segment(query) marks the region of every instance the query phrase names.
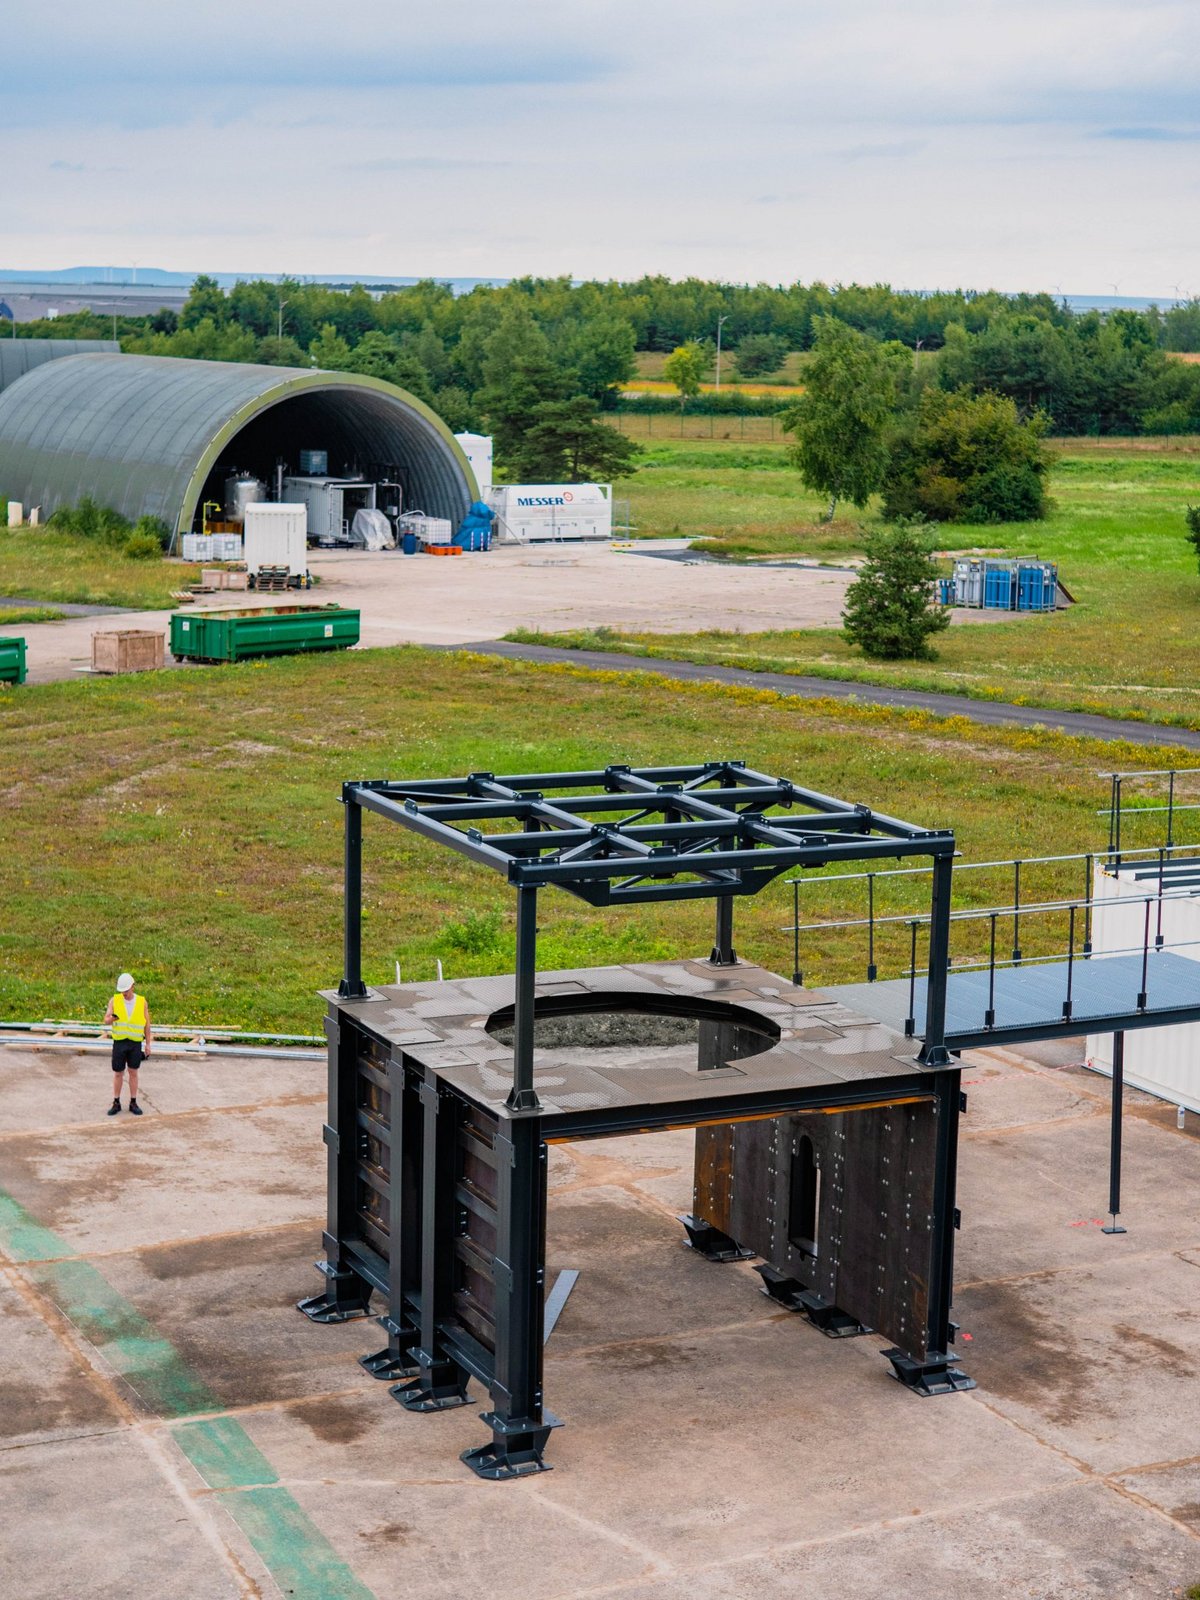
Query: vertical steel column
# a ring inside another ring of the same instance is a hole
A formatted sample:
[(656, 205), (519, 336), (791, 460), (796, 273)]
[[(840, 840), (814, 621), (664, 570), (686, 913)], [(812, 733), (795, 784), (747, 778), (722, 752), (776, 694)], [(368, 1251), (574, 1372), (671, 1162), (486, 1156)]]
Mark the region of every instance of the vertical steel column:
[(937, 1117), (928, 1312), (928, 1359), (933, 1360), (948, 1353), (952, 1333), (950, 1317), (952, 1303), (958, 1128), (961, 1070), (937, 1072), (934, 1084)]
[(389, 1341), (381, 1350), (360, 1358), (360, 1365), (376, 1379), (390, 1381), (414, 1376), (420, 1371), (413, 1352), (420, 1341), (420, 1329), (409, 1308), (419, 1302), (421, 1242), (420, 1188), (421, 1154), (420, 1102), (410, 1085), (401, 1050), (395, 1050), (388, 1060), (389, 1122), (388, 1311), (377, 1319)]
[(1122, 1125), (1124, 1050), (1125, 1036), (1123, 1030), (1113, 1035), (1113, 1065), (1111, 1091), (1110, 1173), (1109, 1209), (1111, 1222), (1101, 1230), (1107, 1234), (1124, 1234), (1127, 1230), (1116, 1221), (1120, 1212), (1121, 1198)]
[(559, 1420), (543, 1410), (543, 1318), (547, 1150), (537, 1116), (501, 1120), (495, 1142), (498, 1190), (497, 1239), (493, 1268), (495, 1289), (495, 1365), (490, 1390), (493, 1408), (481, 1419), (493, 1429), (491, 1443), (463, 1453), (462, 1459), (481, 1477), (501, 1480), (548, 1469), (541, 1455), (548, 1436)]
[(359, 1030), (333, 1015), (324, 1019), (328, 1043), (328, 1083), (327, 1120), (323, 1128), (323, 1140), (327, 1148), (327, 1224), (321, 1240), (326, 1258), (315, 1264), (328, 1283), (323, 1293), (297, 1301), (297, 1308), (316, 1323), (340, 1322), (367, 1315), (372, 1285), (357, 1272), (344, 1253), (344, 1243), (356, 1233), (356, 1144), (357, 1126), (356, 1083)]
[(952, 1060), (944, 1044), (947, 990), (950, 953), (950, 920), (953, 868), (953, 857), (948, 854), (936, 857), (933, 861), (929, 951), (924, 1041), (917, 1059), (924, 1066), (935, 1067), (948, 1066)]
[(453, 1315), (456, 1264), (455, 1243), (458, 1218), (455, 1196), (457, 1152), (456, 1102), (452, 1096), (441, 1093), (435, 1076), (420, 1084), (419, 1097), (422, 1119), (420, 1341), (413, 1353), (419, 1374), (409, 1382), (395, 1385), (390, 1392), (408, 1410), (423, 1413), (469, 1404), (467, 1389), (469, 1374), (447, 1353), (440, 1327)]
[(710, 957), (711, 965), (727, 966), (737, 964), (737, 957), (733, 945), (733, 895), (720, 895), (716, 900), (715, 941)]
[(362, 814), (354, 784), (343, 784), (342, 800), (345, 810), (344, 869), (344, 969), (338, 992), (340, 997), (353, 999), (366, 997), (367, 992), (361, 977), (362, 852)]
[(533, 1056), (534, 1052), (537, 916), (537, 889), (523, 886), (517, 889), (517, 921), (513, 1067), (513, 1085), (505, 1103), (511, 1111), (531, 1111), (539, 1109), (540, 1104), (534, 1086)]

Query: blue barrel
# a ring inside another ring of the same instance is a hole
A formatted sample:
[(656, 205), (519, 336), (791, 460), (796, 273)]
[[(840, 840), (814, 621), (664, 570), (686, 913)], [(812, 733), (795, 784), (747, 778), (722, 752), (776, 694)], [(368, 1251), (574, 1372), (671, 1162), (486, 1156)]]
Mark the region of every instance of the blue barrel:
[(402, 535), (402, 553), (406, 555), (412, 555), (417, 553), (417, 541), (415, 533), (405, 530)]

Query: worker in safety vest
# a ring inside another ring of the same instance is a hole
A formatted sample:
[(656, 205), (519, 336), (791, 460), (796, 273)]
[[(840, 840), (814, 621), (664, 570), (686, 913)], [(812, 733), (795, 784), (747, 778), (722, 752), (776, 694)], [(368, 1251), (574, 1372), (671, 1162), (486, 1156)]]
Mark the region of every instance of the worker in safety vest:
[(128, 1070), (130, 1096), (129, 1111), (137, 1117), (143, 1114), (137, 1100), (139, 1067), (144, 1056), (150, 1053), (152, 1041), (150, 1012), (145, 997), (135, 993), (134, 978), (126, 971), (117, 978), (117, 991), (111, 998), (104, 1019), (105, 1025), (111, 1028), (112, 1046), (113, 1102), (107, 1114), (112, 1117), (121, 1111), (120, 1095), (124, 1076)]

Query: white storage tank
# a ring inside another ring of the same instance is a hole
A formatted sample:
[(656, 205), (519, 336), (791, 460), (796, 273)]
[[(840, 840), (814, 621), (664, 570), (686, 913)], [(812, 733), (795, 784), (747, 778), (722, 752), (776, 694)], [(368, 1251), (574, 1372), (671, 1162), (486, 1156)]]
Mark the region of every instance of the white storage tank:
[(263, 567), (281, 567), (286, 565), (291, 576), (303, 576), (307, 570), (307, 522), (306, 507), (302, 504), (278, 503), (251, 503), (246, 506), (244, 533), (244, 558), (249, 573), (256, 573)]
[(611, 484), (580, 483), (494, 486), (484, 497), (496, 516), (497, 538), (502, 541), (515, 542), (608, 539), (612, 537), (612, 503)]
[[(1155, 857), (1141, 856), (1123, 862), (1116, 872), (1099, 863), (1094, 875), (1092, 939), (1094, 958), (1110, 951), (1142, 951), (1146, 927), (1145, 898), (1153, 897), (1150, 918), (1150, 947), (1147, 965), (1147, 994), (1154, 1005), (1155, 938), (1158, 930), (1158, 865)], [(1200, 1113), (1200, 1023), (1132, 1030), (1125, 1033), (1124, 1076), (1127, 1083), (1171, 1103)], [(1163, 877), (1162, 924), (1163, 948), (1172, 955), (1200, 962), (1200, 886), (1180, 888), (1181, 881), (1195, 876), (1200, 863), (1182, 858), (1171, 862), (1169, 857)], [(1087, 1062), (1097, 1071), (1111, 1077), (1113, 1035), (1089, 1035), (1086, 1044)]]
[(454, 436), (465, 454), (476, 479), (480, 495), (486, 497), (492, 486), (493, 474), (493, 437), (464, 431)]

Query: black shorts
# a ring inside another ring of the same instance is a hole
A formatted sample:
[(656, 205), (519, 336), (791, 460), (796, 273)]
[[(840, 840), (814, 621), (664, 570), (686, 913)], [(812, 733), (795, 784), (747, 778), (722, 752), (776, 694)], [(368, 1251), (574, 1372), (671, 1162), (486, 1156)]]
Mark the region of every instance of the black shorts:
[(138, 1070), (143, 1059), (142, 1042), (135, 1040), (113, 1041), (112, 1052), (112, 1071), (117, 1072)]

